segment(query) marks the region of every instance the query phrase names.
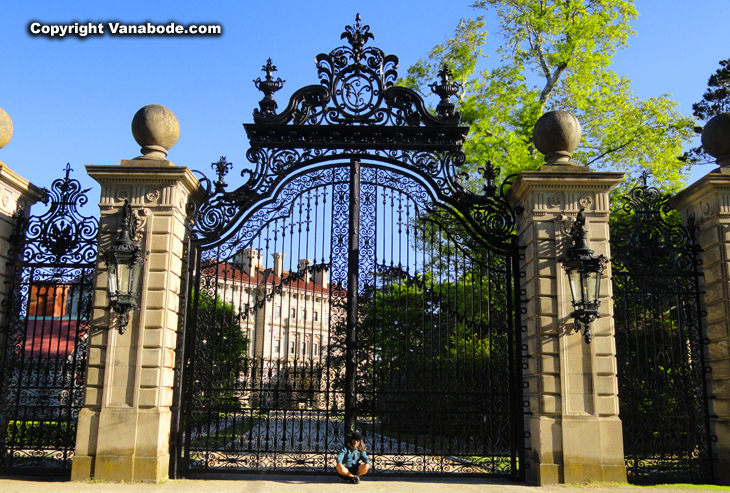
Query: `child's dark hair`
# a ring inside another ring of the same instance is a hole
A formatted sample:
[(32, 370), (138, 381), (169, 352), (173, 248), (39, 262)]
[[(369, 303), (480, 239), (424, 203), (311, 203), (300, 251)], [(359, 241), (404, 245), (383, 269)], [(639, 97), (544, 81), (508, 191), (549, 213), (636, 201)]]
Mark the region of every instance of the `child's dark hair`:
[(356, 449), (360, 451), (367, 451), (366, 446), (364, 442), (360, 433), (358, 432), (353, 432), (355, 433), (351, 434), (347, 441), (347, 445), (351, 445), (354, 440), (360, 441), (359, 442), (357, 446)]

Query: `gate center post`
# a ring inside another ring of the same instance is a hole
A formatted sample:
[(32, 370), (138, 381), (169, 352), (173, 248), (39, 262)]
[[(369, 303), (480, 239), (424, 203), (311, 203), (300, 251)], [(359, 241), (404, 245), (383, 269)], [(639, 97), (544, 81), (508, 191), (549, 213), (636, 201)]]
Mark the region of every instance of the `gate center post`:
[(355, 431), (357, 412), (357, 337), (358, 315), (359, 255), (360, 193), (360, 160), (353, 158), (350, 162), (349, 217), (348, 240), (348, 276), (347, 299), (346, 343), (345, 382), (345, 436)]

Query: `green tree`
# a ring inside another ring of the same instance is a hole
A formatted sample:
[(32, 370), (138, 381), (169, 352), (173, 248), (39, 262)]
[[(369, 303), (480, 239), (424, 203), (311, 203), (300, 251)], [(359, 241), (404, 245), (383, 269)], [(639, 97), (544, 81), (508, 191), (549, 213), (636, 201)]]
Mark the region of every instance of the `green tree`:
[[(708, 87), (704, 94), (700, 102), (693, 104), (693, 115), (700, 121), (705, 122), (722, 113), (730, 111), (730, 58), (728, 59), (719, 61), (720, 67), (708, 80)], [(713, 157), (707, 154), (701, 146), (697, 146), (684, 154), (683, 159), (688, 162), (694, 164), (707, 164), (716, 161)], [(697, 134), (701, 134), (703, 127), (699, 126), (694, 128)]]
[(198, 303), (197, 321), (198, 343), (196, 350), (199, 358), (209, 362), (204, 381), (197, 382), (196, 389), (198, 398), (212, 406), (240, 406), (240, 389), (246, 388), (242, 381), (247, 378), (249, 362), (246, 353), (249, 343), (239, 323), (239, 317), (233, 305), (224, 301), (218, 296), (212, 296), (205, 290), (201, 290)]
[[(358, 390), (364, 411), (380, 417), (382, 425), (392, 432), (413, 433), (431, 433), (442, 427), (429, 412), (432, 408), (444, 413), (462, 411), (465, 404), (463, 396), (483, 387), (494, 381), (507, 382), (507, 314), (505, 293), (499, 289), (501, 281), (492, 278), (476, 267), (451, 272), (427, 271), (412, 276), (398, 265), (377, 274), (377, 286), (367, 286), (360, 298), (360, 320), (358, 326)], [(474, 409), (481, 409), (478, 398)]]
[(545, 111), (563, 109), (575, 114), (583, 128), (583, 139), (572, 159), (579, 164), (601, 169), (622, 170), (635, 173), (648, 168), (665, 187), (679, 186), (689, 168), (678, 157), (692, 133), (694, 121), (677, 113), (676, 104), (666, 94), (644, 100), (633, 95), (629, 79), (618, 75), (610, 68), (613, 56), (619, 48), (627, 47), (629, 38), (634, 32), (628, 24), (639, 16), (632, 0), (479, 0), (473, 6), (477, 9), (493, 11), (499, 20), (498, 34), (502, 43), (495, 51), (502, 59), (495, 67), (479, 71), (487, 40), (485, 17), (461, 20), (453, 37), (432, 49), (426, 57), (409, 68), (406, 77), (401, 83), (427, 94), (429, 82), (435, 79), (444, 63), (449, 64), (455, 80), (461, 83), (458, 106), (464, 124), (471, 126), (470, 136), (464, 147), (467, 157), (467, 171), (476, 177), (475, 168), (490, 160), (506, 174), (537, 168), (543, 163), (542, 156), (531, 144), (532, 127)]

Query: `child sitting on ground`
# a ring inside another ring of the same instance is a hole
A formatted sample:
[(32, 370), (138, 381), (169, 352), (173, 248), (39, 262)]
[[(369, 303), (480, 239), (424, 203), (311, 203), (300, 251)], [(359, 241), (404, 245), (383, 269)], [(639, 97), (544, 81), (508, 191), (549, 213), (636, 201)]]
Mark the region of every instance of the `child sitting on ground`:
[(359, 432), (355, 431), (349, 437), (337, 456), (336, 470), (343, 480), (357, 484), (360, 482), (360, 477), (367, 473), (370, 467), (371, 463), (367, 455), (365, 445)]

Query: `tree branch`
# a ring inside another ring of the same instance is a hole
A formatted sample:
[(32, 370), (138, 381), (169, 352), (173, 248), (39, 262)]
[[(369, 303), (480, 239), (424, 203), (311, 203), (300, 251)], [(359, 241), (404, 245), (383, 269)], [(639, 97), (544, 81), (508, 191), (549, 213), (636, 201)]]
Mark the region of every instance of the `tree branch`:
[(607, 155), (620, 150), (636, 141), (636, 139), (630, 139), (630, 140), (619, 146), (608, 150), (602, 153), (587, 163), (586, 162), (586, 166), (590, 165), (594, 162), (602, 158)]
[(541, 108), (541, 112), (544, 107), (550, 94), (557, 83), (561, 75), (568, 65), (564, 62), (558, 66), (552, 76), (549, 77), (547, 82), (540, 95), (539, 100)]

